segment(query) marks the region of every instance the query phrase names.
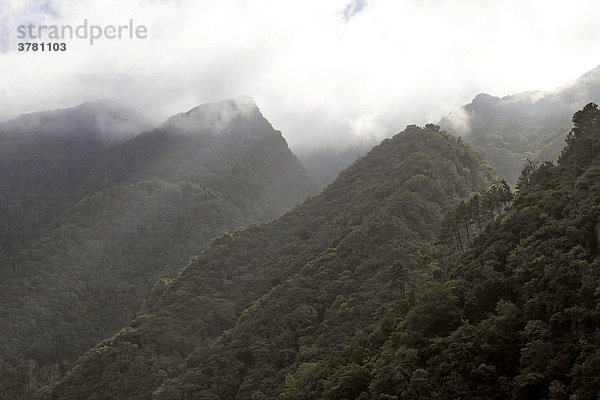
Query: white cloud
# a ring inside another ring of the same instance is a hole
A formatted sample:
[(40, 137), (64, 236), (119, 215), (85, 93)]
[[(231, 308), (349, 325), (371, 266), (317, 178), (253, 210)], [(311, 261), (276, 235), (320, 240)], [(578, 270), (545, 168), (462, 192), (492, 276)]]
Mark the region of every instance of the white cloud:
[[(244, 92), (254, 98), (264, 114), (277, 129), (281, 129), (292, 147), (299, 149), (323, 142), (336, 143), (358, 135), (389, 136), (411, 123), (421, 124), (436, 120), (483, 91), (497, 95), (556, 86), (574, 78), (599, 64), (600, 44), (600, 8), (595, 1), (577, 0), (567, 3), (561, 1), (389, 0), (278, 1), (274, 0), (193, 0), (153, 1), (94, 0), (83, 2), (64, 0), (3, 0), (0, 16), (0, 66), (0, 120), (35, 110), (62, 107), (101, 97), (116, 96), (143, 108), (151, 116), (160, 120), (204, 102), (225, 99)], [(80, 25), (84, 18), (97, 25), (126, 23), (130, 19), (149, 28), (147, 40), (105, 40), (91, 46), (84, 40), (69, 40), (67, 53), (16, 53), (16, 25), (32, 23)]]

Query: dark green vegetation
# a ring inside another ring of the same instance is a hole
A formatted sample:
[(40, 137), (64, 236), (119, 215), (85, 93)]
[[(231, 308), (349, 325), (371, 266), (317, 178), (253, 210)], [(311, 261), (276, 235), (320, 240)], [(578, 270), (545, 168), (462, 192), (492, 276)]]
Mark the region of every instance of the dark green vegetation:
[[(438, 269), (438, 278), (428, 283), (410, 310), (399, 318), (382, 345), (356, 337), (346, 354), (360, 354), (354, 361), (368, 379), (368, 398), (477, 399), (596, 399), (600, 397), (600, 338), (598, 334), (600, 321), (600, 113), (595, 105), (591, 104), (574, 115), (574, 128), (557, 166), (547, 162), (536, 169), (527, 168), (519, 181), (519, 193), (505, 215), (495, 219), (476, 237), (472, 246), (449, 268)], [(317, 388), (342, 368), (348, 368), (347, 359), (340, 352), (319, 362), (324, 366), (311, 371)]]
[(460, 136), (474, 146), (497, 169), (500, 176), (511, 183), (515, 183), (527, 159), (542, 161), (556, 161), (564, 145), (564, 140), (572, 127), (571, 120), (573, 113), (591, 101), (600, 101), (600, 66), (570, 84), (554, 90), (527, 92), (501, 98), (483, 94), (478, 95), (471, 103), (452, 113), (440, 122), (441, 127), (451, 133)]
[(600, 128), (600, 110), (591, 103), (573, 116), (573, 128), (557, 164), (527, 165), (519, 179), (515, 199), (503, 182), (464, 202), (459, 200), (485, 187), (492, 175), (468, 147), (429, 124), (424, 130), (413, 126), (378, 146), (344, 172), (319, 196), (311, 199), (275, 221), (253, 226), (213, 240), (209, 249), (194, 258), (175, 280), (159, 280), (142, 314), (115, 336), (86, 353), (61, 382), (38, 393), (43, 399), (315, 399), (567, 399), (590, 400), (600, 398)]
[(95, 344), (117, 332), (139, 311), (157, 279), (175, 275), (191, 256), (203, 250), (211, 238), (253, 222), (272, 219), (315, 192), (316, 186), (290, 151), (280, 132), (274, 130), (250, 99), (239, 98), (221, 103), (204, 105), (173, 117), (156, 129), (136, 135), (116, 129), (131, 126), (131, 121), (111, 114), (112, 125), (96, 129), (100, 122), (87, 113), (88, 108), (97, 113), (95, 103), (64, 111), (29, 115), (24, 119), (39, 121), (35, 124), (22, 123), (23, 117), (2, 126), (0, 149), (10, 157), (2, 159), (3, 176), (2, 209), (4, 255), (0, 260), (0, 399), (29, 398), (34, 390), (59, 378), (77, 357)]
[[(465, 143), (434, 126), (412, 127), (375, 147), (346, 170), (321, 193), (273, 221), (247, 227), (211, 240), (206, 251), (192, 246), (216, 234), (201, 223), (206, 216), (213, 222), (228, 214), (243, 221), (268, 217), (268, 204), (284, 198), (270, 191), (268, 182), (279, 182), (291, 194), (297, 188), (281, 170), (282, 160), (298, 161), (291, 155), (273, 160), (268, 157), (285, 144), (279, 135), (255, 133), (269, 127), (242, 105), (228, 105), (215, 114), (213, 105), (174, 117), (158, 129), (118, 146), (90, 171), (79, 190), (94, 192), (63, 213), (60, 220), (2, 266), (2, 321), (11, 335), (0, 334), (3, 356), (2, 382), (7, 400), (27, 386), (40, 399), (374, 399), (507, 399), (590, 400), (600, 398), (600, 110), (592, 103), (576, 113), (558, 162), (528, 163), (518, 179), (516, 196)], [(72, 365), (61, 366), (49, 346), (61, 349), (67, 362), (87, 347), (82, 337), (99, 340), (139, 308), (131, 302), (144, 298), (140, 314), (117, 334), (90, 349)], [(173, 280), (164, 275), (185, 263), (187, 250), (198, 252)], [(200, 137), (189, 134), (199, 121), (211, 121)], [(151, 291), (142, 286), (158, 276)]]
[[(325, 191), (272, 222), (251, 226), (213, 240), (208, 249), (193, 259), (175, 280), (158, 280), (141, 314), (119, 333), (87, 352), (61, 382), (38, 393), (42, 399), (215, 399), (308, 398), (355, 398), (388, 388), (379, 385), (377, 357), (398, 327), (398, 319), (414, 309), (413, 322), (434, 335), (452, 327), (456, 317), (444, 315), (451, 303), (437, 311), (434, 304), (422, 309), (419, 290), (425, 280), (432, 278), (430, 272), (438, 251), (436, 243), (444, 214), (460, 200), (488, 187), (495, 174), (470, 148), (432, 124), (423, 129), (413, 126), (379, 145), (340, 174)], [(441, 303), (453, 285), (435, 284)]]
[(111, 146), (116, 145), (151, 127), (150, 122), (137, 112), (122, 105), (104, 101), (87, 103), (68, 109), (26, 114), (0, 125), (0, 211), (0, 253), (13, 253), (22, 247), (22, 242), (42, 233), (49, 223), (81, 198), (80, 187), (96, 164), (110, 151)]
[(512, 201), (514, 196), (507, 182), (503, 180), (500, 185), (494, 185), (487, 191), (476, 194), (467, 201), (462, 200), (451, 210), (445, 214), (440, 233), (440, 243), (452, 253), (462, 253), (471, 245), (477, 235), (489, 222), (502, 214)]

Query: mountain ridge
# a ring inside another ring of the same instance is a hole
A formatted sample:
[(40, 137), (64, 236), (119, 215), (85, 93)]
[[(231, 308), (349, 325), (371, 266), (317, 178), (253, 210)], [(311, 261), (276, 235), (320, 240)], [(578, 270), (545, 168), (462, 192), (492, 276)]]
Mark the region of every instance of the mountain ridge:
[(512, 183), (516, 182), (527, 159), (538, 161), (556, 161), (564, 145), (564, 141), (572, 126), (570, 117), (587, 103), (600, 101), (600, 65), (569, 83), (550, 90), (529, 91), (501, 97), (492, 96), (484, 93), (478, 94), (471, 103), (464, 105), (440, 120), (439, 125), (448, 132), (462, 137), (477, 148), (498, 170), (500, 175)]
[[(118, 334), (102, 343), (82, 357), (75, 368), (57, 385), (41, 392), (43, 398), (64, 398), (91, 397), (100, 394), (117, 398), (145, 398), (199, 397), (234, 398), (233, 388), (239, 387), (241, 399), (250, 396), (253, 389), (268, 397), (274, 388), (259, 388), (262, 379), (282, 381), (282, 376), (270, 367), (266, 375), (256, 369), (258, 376), (251, 372), (259, 360), (273, 353), (284, 366), (294, 360), (301, 342), (293, 343), (312, 332), (311, 327), (340, 306), (333, 293), (319, 293), (327, 287), (313, 279), (341, 279), (348, 291), (360, 284), (352, 279), (352, 270), (360, 267), (361, 274), (373, 268), (373, 273), (363, 278), (371, 287), (381, 280), (389, 280), (395, 257), (413, 259), (411, 281), (419, 282), (422, 271), (417, 264), (431, 251), (435, 228), (441, 221), (442, 210), (450, 206), (457, 198), (486, 187), (489, 181), (495, 179), (492, 170), (465, 145), (432, 127), (425, 129), (412, 126), (394, 138), (385, 140), (344, 171), (320, 195), (313, 197), (274, 221), (248, 227), (213, 240), (210, 247), (192, 260), (176, 279), (159, 281), (143, 312)], [(254, 330), (268, 333), (272, 329), (283, 329), (272, 341), (245, 345), (237, 342), (226, 351), (212, 354), (211, 349), (221, 348), (219, 343), (234, 334), (230, 328), (250, 318)], [(261, 319), (274, 313), (270, 311), (261, 312), (262, 304), (279, 305), (268, 300), (272, 294), (296, 293), (283, 302), (301, 299), (308, 304), (280, 315), (277, 323)], [(214, 390), (202, 385), (211, 373), (197, 370), (199, 360), (217, 361), (212, 374), (216, 374)], [(399, 285), (386, 288), (386, 297), (401, 290)], [(364, 312), (367, 319), (374, 310), (370, 305)], [(343, 331), (355, 329), (346, 321)], [(283, 348), (269, 349), (281, 342), (286, 344)], [(236, 377), (243, 371), (248, 374), (247, 379)], [(119, 368), (125, 372), (119, 377), (114, 375)], [(323, 305), (312, 305), (321, 298)], [(204, 377), (194, 383), (194, 376)], [(369, 250), (370, 244), (380, 250)]]
[[(59, 153), (61, 163), (68, 165), (79, 158), (87, 163), (78, 180), (64, 180), (72, 186), (55, 213), (43, 221), (31, 214), (32, 223), (39, 226), (38, 232), (24, 241), (15, 242), (15, 252), (0, 260), (3, 277), (0, 281), (0, 322), (8, 327), (0, 338), (0, 385), (6, 388), (7, 396), (30, 398), (38, 386), (56, 379), (87, 348), (113, 334), (133, 317), (150, 294), (155, 280), (176, 274), (192, 255), (200, 253), (213, 237), (249, 224), (274, 218), (318, 189), (289, 148), (280, 131), (274, 130), (255, 105), (252, 112), (233, 116), (222, 134), (212, 139), (203, 126), (203, 119), (219, 114), (220, 105), (235, 104), (227, 101), (212, 106), (211, 113), (196, 113), (195, 136), (183, 135), (169, 129), (168, 125), (141, 133), (128, 140), (105, 147), (97, 141), (83, 141), (94, 157), (78, 153), (79, 148), (73, 147), (72, 152)], [(30, 183), (23, 185), (24, 189), (35, 191), (38, 200), (55, 207), (51, 196), (63, 194), (54, 180), (63, 169), (45, 168), (43, 176), (49, 192), (39, 191), (38, 175), (30, 175)], [(30, 158), (23, 157), (23, 174), (29, 171)], [(77, 129), (73, 129), (65, 141), (78, 140)], [(37, 148), (42, 156), (54, 146)], [(23, 224), (22, 216), (12, 215), (16, 224)], [(16, 191), (15, 201), (26, 204)], [(0, 219), (11, 217), (7, 210)], [(227, 115), (236, 110), (224, 108)], [(14, 176), (5, 176), (9, 183)]]

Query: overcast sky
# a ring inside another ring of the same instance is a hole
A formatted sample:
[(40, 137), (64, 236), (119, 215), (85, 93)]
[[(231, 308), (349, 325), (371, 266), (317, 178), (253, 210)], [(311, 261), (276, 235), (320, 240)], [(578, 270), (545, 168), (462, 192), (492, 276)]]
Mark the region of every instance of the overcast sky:
[[(99, 0), (83, 1), (61, 0), (0, 0), (0, 121), (28, 112), (70, 106), (96, 98), (115, 97), (132, 103), (157, 121), (205, 102), (226, 99), (241, 93), (252, 96), (274, 127), (281, 130), (293, 149), (300, 150), (316, 143), (332, 143), (358, 136), (386, 137), (403, 129), (408, 124), (434, 122), (481, 92), (501, 96), (527, 90), (552, 88), (572, 80), (600, 64), (600, 6), (599, 1), (451, 0), (195, 0)], [(96, 25), (143, 24), (148, 28), (148, 39), (99, 40), (92, 47), (87, 40), (67, 40), (67, 52), (17, 53), (17, 26), (22, 24), (79, 25), (85, 20)]]

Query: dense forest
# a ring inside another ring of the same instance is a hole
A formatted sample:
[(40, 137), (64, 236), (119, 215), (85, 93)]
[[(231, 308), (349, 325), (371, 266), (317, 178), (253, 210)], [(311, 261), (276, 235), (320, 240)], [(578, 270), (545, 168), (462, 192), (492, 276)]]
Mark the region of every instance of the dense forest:
[(82, 197), (79, 189), (92, 170), (112, 148), (130, 139), (141, 132), (152, 128), (151, 121), (137, 111), (123, 104), (100, 100), (81, 104), (73, 108), (25, 114), (13, 120), (0, 124), (0, 216), (0, 255), (14, 253), (22, 247), (22, 243), (43, 234), (49, 223), (74, 204)]
[(4, 124), (0, 133), (0, 149), (11, 157), (2, 158), (3, 184), (12, 189), (3, 192), (0, 216), (2, 220), (4, 253), (0, 260), (0, 323), (3, 327), (0, 341), (0, 398), (28, 398), (41, 386), (60, 378), (74, 360), (92, 346), (117, 332), (133, 318), (143, 305), (157, 279), (175, 275), (190, 257), (201, 252), (213, 237), (254, 222), (272, 219), (318, 190), (289, 148), (280, 132), (274, 130), (250, 99), (242, 98), (201, 106), (173, 117), (157, 128), (140, 134), (128, 127), (144, 127), (118, 108), (102, 103), (90, 103), (71, 109), (28, 115)]
[[(590, 400), (600, 398), (600, 110), (593, 102), (578, 110), (566, 125), (566, 143), (555, 163), (517, 160), (521, 172), (513, 187), (468, 144), (431, 123), (422, 128), (413, 125), (375, 147), (339, 174), (322, 192), (289, 210), (317, 188), (286, 143), (248, 98), (199, 106), (147, 131), (147, 121), (134, 113), (92, 103), (73, 109), (31, 115), (0, 125), (2, 183), (12, 189), (1, 193), (0, 312), (0, 399), (295, 399), (511, 399)], [(559, 95), (594, 89), (595, 72)], [(548, 128), (563, 117), (557, 113)]]
[(114, 398), (119, 399), (403, 399), (597, 399), (600, 395), (600, 205), (600, 109), (593, 103), (574, 114), (573, 125), (557, 163), (527, 164), (518, 181), (515, 195), (468, 146), (430, 124), (422, 129), (414, 126), (382, 143), (343, 172), (322, 194), (309, 200), (272, 222), (251, 226), (213, 240), (207, 250), (191, 260), (175, 279), (158, 281), (142, 313), (126, 327), (85, 354), (62, 381), (37, 393), (40, 399)]
[[(363, 398), (484, 399), (597, 399), (600, 395), (600, 368), (598, 327), (600, 323), (599, 299), (600, 289), (600, 185), (600, 112), (595, 104), (589, 104), (573, 117), (574, 126), (556, 166), (551, 163), (526, 168), (520, 178), (516, 197), (503, 216), (494, 218), (475, 238), (472, 245), (451, 265), (438, 271), (436, 278), (427, 283), (412, 307), (397, 319), (393, 328), (382, 343), (363, 341), (357, 335), (345, 354), (359, 354), (354, 368), (363, 367), (366, 390), (354, 392), (352, 398)], [(341, 351), (319, 362), (310, 371), (317, 393), (312, 397), (304, 390), (296, 398), (320, 398), (321, 389), (335, 372), (348, 367)], [(475, 213), (471, 212), (470, 222), (475, 221)]]
[[(314, 197), (272, 222), (251, 226), (213, 240), (207, 250), (194, 257), (175, 279), (158, 281), (141, 314), (117, 334), (86, 353), (62, 381), (39, 392), (39, 398), (86, 399), (273, 398), (283, 394), (288, 397), (310, 388), (300, 375), (311, 370), (339, 350), (348, 349), (358, 335), (365, 338), (373, 336), (381, 343), (394, 327), (394, 321), (415, 303), (422, 283), (431, 278), (430, 265), (435, 262), (438, 235), (444, 215), (459, 201), (486, 189), (496, 178), (491, 169), (467, 146), (434, 125), (423, 127), (409, 126), (404, 132), (384, 141), (347, 169), (318, 196)], [(370, 374), (364, 365), (351, 363), (325, 389), (338, 398), (348, 398), (346, 385), (356, 385), (358, 395), (369, 386)], [(381, 328), (366, 334), (375, 325)]]

